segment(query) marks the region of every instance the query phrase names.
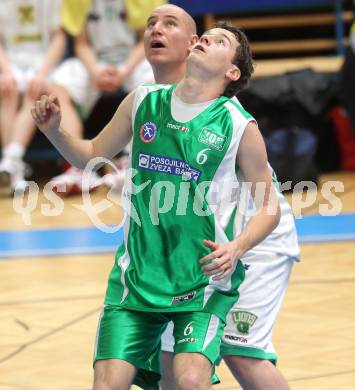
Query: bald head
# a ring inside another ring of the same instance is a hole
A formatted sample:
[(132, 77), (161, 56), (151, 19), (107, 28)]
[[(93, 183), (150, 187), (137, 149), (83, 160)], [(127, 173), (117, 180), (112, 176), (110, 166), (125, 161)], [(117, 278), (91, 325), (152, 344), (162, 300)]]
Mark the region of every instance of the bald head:
[(193, 45), (198, 39), (196, 32), (196, 25), (192, 17), (185, 11), (181, 8), (171, 4), (167, 4), (158, 7), (153, 10), (148, 19), (144, 35), (144, 45), (146, 57), (152, 66), (156, 82), (163, 83), (174, 83), (180, 81), (183, 77), (187, 58)]
[(179, 18), (183, 24), (186, 29), (187, 34), (195, 35), (197, 32), (196, 24), (193, 18), (183, 9), (182, 8), (172, 4), (165, 4), (155, 8), (152, 13), (151, 16), (155, 14), (156, 13), (160, 14), (171, 15)]

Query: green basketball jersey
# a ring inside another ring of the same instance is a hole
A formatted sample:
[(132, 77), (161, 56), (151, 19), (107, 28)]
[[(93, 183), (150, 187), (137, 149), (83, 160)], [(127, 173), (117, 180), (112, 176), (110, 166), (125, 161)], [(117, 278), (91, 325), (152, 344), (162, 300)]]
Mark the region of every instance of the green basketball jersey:
[(133, 139), (131, 153), (131, 166), (123, 193), (123, 197), (128, 215), (124, 225), (124, 242), (117, 252), (114, 265), (110, 275), (105, 304), (117, 305), (134, 310), (167, 312), (182, 311), (206, 311), (223, 318), (238, 297), (237, 288), (244, 277), (244, 269), (240, 261), (236, 262), (234, 273), (217, 282), (203, 274), (199, 260), (211, 251), (202, 243), (203, 239), (225, 243), (233, 238), (233, 222), (235, 210), (223, 201), (222, 186), (236, 180), (235, 164), (238, 147), (246, 125), (254, 119), (238, 105), (226, 97), (221, 97), (190, 121), (183, 123), (175, 121), (171, 112), (171, 99), (175, 86), (165, 85), (151, 85), (137, 88), (132, 116)]

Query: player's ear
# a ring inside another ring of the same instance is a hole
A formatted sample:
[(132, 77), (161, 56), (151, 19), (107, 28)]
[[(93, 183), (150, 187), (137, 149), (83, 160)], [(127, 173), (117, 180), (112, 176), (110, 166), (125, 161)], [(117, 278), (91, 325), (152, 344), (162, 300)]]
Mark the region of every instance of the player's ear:
[(190, 52), (193, 46), (197, 43), (199, 39), (198, 35), (194, 34), (195, 35), (192, 35), (189, 41), (189, 45), (188, 50)]
[(194, 34), (191, 39), (191, 45), (192, 45), (196, 44), (199, 39), (198, 35), (196, 34)]
[(226, 73), (226, 77), (231, 81), (236, 81), (240, 78), (241, 74), (240, 70), (236, 65), (232, 64), (232, 66), (228, 69)]

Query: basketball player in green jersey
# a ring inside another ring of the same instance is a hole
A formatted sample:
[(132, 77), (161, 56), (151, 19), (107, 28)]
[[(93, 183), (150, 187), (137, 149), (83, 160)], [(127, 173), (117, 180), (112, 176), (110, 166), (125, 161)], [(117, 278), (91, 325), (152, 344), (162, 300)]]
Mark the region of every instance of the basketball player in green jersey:
[[(250, 49), (246, 37), (239, 29), (224, 24), (206, 32), (193, 47), (187, 61), (186, 75), (178, 85), (153, 85), (139, 87), (124, 100), (107, 126), (92, 140), (79, 140), (60, 128), (60, 104), (55, 96), (42, 96), (32, 110), (32, 115), (40, 129), (70, 163), (82, 168), (94, 157), (113, 158), (132, 138), (131, 165), (123, 195), (132, 218), (126, 219), (124, 242), (117, 252), (115, 261), (109, 280), (104, 309), (100, 318), (94, 362), (95, 378), (94, 389), (129, 389), (133, 382), (147, 389), (157, 389), (160, 376), (159, 358), (161, 336), (169, 321), (173, 320), (175, 341), (174, 375), (177, 388), (183, 390), (210, 389), (210, 378), (217, 358), (226, 315), (238, 297), (237, 289), (244, 277), (244, 267), (238, 259), (252, 247), (265, 238), (279, 224), (280, 210), (268, 167), (264, 143), (253, 118), (238, 105), (228, 98), (245, 86), (253, 70)], [(263, 188), (262, 195), (254, 196), (258, 211), (236, 238), (233, 232), (235, 209), (231, 209), (225, 197), (229, 191), (222, 191), (226, 186), (231, 188), (236, 179), (236, 165), (250, 184), (254, 195), (260, 182)]]
[[(276, 366), (277, 356), (272, 341), (273, 328), (288, 285), (288, 281), (294, 261), (299, 259), (299, 249), (296, 230), (291, 208), (282, 194), (278, 193), (281, 212), (280, 223), (266, 239), (245, 254), (242, 260), (246, 268), (245, 279), (239, 289), (240, 297), (228, 314), (221, 345), (221, 355), (235, 377), (245, 390), (282, 390), (289, 389), (287, 382)], [(148, 20), (144, 38), (146, 55), (153, 69), (156, 82), (163, 83), (175, 83), (182, 79), (185, 70), (187, 53), (197, 38), (194, 20), (182, 9), (170, 4), (158, 7), (153, 11)], [(172, 360), (174, 348), (173, 330), (170, 322), (162, 337), (162, 350), (163, 376), (161, 384), (161, 390), (173, 390)], [(246, 218), (237, 218), (240, 225), (244, 224)], [(239, 103), (235, 97), (232, 99)]]

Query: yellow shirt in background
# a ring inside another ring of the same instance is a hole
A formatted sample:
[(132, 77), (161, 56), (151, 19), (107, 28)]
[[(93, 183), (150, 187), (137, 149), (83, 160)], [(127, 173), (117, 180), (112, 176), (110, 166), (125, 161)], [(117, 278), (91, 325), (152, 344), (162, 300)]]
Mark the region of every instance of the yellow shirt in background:
[(62, 5), (61, 14), (61, 18), (62, 26), (69, 34), (74, 36), (78, 34), (83, 28), (85, 24), (87, 14), (91, 6), (92, 0), (63, 0)]
[[(90, 9), (93, 0), (63, 0), (61, 14), (62, 27), (71, 35), (76, 36), (82, 29), (86, 21), (86, 16)], [(125, 0), (125, 6), (127, 14), (127, 23), (133, 30), (144, 30), (147, 19), (154, 8), (167, 3), (167, 0)]]
[(167, 3), (167, 0), (125, 0), (125, 5), (127, 13), (127, 23), (132, 29), (137, 30), (145, 30), (146, 22), (153, 9), (159, 6)]

